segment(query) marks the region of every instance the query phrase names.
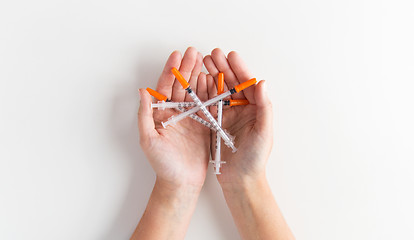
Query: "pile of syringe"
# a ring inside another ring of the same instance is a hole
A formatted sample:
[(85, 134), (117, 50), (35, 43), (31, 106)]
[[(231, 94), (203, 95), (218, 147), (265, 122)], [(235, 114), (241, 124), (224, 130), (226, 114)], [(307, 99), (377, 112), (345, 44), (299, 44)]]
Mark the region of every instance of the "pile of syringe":
[[(193, 102), (173, 102), (165, 96), (149, 88), (146, 89), (150, 94), (158, 100), (158, 103), (153, 103), (151, 108), (156, 108), (159, 110), (163, 110), (167, 108), (173, 108), (179, 110), (181, 113), (175, 116), (171, 116), (166, 122), (162, 122), (163, 127), (165, 128), (169, 125), (174, 124), (183, 119), (189, 117), (193, 119), (216, 132), (216, 148), (214, 160), (209, 161), (214, 164), (215, 174), (220, 174), (220, 170), (221, 164), (226, 162), (221, 161), (221, 139), (223, 139), (225, 145), (232, 149), (233, 153), (237, 151), (237, 149), (234, 144), (234, 137), (221, 128), (222, 120), (223, 105), (233, 106), (246, 105), (250, 103), (246, 100), (225, 100), (223, 99), (243, 90), (248, 87), (252, 86), (256, 83), (256, 79), (254, 78), (240, 84), (229, 90), (224, 93), (224, 74), (219, 72), (217, 85), (218, 87), (218, 95), (204, 102), (201, 101), (191, 88), (189, 83), (184, 78), (176, 68), (172, 68), (172, 72), (176, 78), (180, 83), (187, 93), (193, 100)], [(213, 105), (217, 105), (217, 120), (212, 116), (207, 107)], [(208, 120), (206, 120), (196, 115), (196, 113), (201, 110)], [(190, 107), (193, 107), (188, 110), (185, 109)]]

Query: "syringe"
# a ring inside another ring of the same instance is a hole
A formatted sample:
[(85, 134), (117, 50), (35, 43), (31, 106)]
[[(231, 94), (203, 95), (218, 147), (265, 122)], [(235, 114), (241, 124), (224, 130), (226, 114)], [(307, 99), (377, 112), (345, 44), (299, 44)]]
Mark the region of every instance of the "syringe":
[[(153, 103), (151, 104), (152, 108), (158, 108), (158, 110), (164, 110), (167, 108), (184, 108), (197, 106), (195, 102), (178, 102), (164, 101), (160, 101), (157, 103)], [(226, 106), (235, 106), (248, 105), (250, 101), (243, 99), (234, 100), (236, 99), (231, 99), (229, 100), (223, 100), (223, 105)], [(212, 104), (212, 106), (217, 106), (219, 102), (215, 102), (217, 103)]]
[[(159, 100), (158, 104), (174, 103), (172, 101), (165, 96), (158, 92), (150, 88), (145, 89), (149, 92), (149, 94), (156, 98), (158, 100)], [(215, 131), (217, 131), (216, 130), (213, 125), (209, 122), (203, 119), (195, 114), (190, 114), (189, 117), (193, 119), (207, 127)], [(185, 112), (185, 109), (181, 107), (177, 106), (178, 107), (173, 107), (175, 108), (181, 112)]]
[[(217, 96), (201, 104), (205, 107), (209, 106), (235, 93), (237, 93), (244, 89), (253, 85), (256, 83), (256, 80), (257, 79), (253, 78), (236, 86), (228, 91)], [(164, 122), (162, 122), (163, 127), (166, 127), (171, 124), (174, 124), (183, 119), (189, 115), (194, 113), (200, 110), (202, 108), (198, 106), (192, 108), (187, 111), (180, 114), (179, 115), (170, 117), (168, 121)]]
[[(216, 147), (215, 158), (212, 162), (215, 166), (215, 174), (221, 174), (220, 171), (221, 164), (226, 162), (222, 162), (221, 159), (221, 136), (218, 134), (216, 134)], [(217, 109), (217, 121), (220, 127), (221, 125), (222, 127), (222, 118), (223, 104), (223, 100), (219, 100), (218, 102)], [(220, 94), (224, 92), (224, 75), (223, 73), (219, 73), (218, 78), (218, 94)]]
[[(181, 114), (176, 117), (178, 117), (185, 114), (186, 115), (194, 113), (195, 112), (191, 112), (193, 109), (197, 109), (202, 111), (205, 116), (207, 117), (210, 122), (217, 130), (217, 134), (219, 134), (223, 139), (228, 147), (232, 148), (233, 152), (237, 152), (237, 148), (235, 147), (233, 142), (220, 126), (219, 126), (217, 122), (198, 97), (192, 90), (189, 83), (188, 83), (176, 68), (172, 68), (172, 71), (176, 78), (187, 92), (188, 94), (193, 100), (197, 105), (197, 106), (193, 108), (188, 111)], [(173, 117), (168, 120), (169, 121), (174, 122), (174, 117)], [(162, 122), (163, 126), (166, 127), (166, 125)], [(197, 110), (194, 111), (196, 112)]]

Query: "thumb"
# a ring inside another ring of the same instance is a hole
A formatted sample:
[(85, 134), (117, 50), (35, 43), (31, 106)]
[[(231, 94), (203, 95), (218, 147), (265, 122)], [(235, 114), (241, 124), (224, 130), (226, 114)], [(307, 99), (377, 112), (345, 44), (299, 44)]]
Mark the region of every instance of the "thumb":
[(270, 99), (265, 88), (265, 80), (262, 80), (256, 85), (255, 90), (255, 94), (254, 92), (256, 106), (257, 110), (256, 111), (256, 122), (255, 127), (258, 131), (263, 132), (272, 132), (272, 123), (273, 119), (272, 106)]
[(153, 116), (153, 111), (151, 105), (151, 97), (147, 90), (143, 89), (139, 89), (140, 99), (140, 104), (138, 114), (138, 125), (140, 137), (140, 142), (145, 145), (149, 140), (156, 133), (155, 126)]

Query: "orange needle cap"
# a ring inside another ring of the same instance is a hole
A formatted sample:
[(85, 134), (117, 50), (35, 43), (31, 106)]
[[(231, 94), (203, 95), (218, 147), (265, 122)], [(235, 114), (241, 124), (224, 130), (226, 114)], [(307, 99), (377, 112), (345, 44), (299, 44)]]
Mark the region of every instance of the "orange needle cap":
[(145, 89), (149, 92), (149, 94), (156, 98), (157, 100), (162, 101), (166, 101), (167, 99), (167, 97), (156, 91), (150, 88)]
[(236, 86), (234, 88), (236, 92), (240, 92), (242, 90), (246, 89), (246, 88), (251, 86), (257, 82), (256, 79), (257, 78), (253, 78)]
[(230, 106), (234, 106), (247, 105), (250, 103), (248, 102), (250, 101), (241, 99), (239, 100), (230, 100)]
[(187, 89), (189, 86), (189, 84), (184, 78), (178, 70), (174, 67), (175, 68), (171, 68), (173, 69), (171, 70), (173, 74), (174, 74), (176, 78), (180, 83), (184, 89)]
[(218, 93), (216, 94), (220, 94), (224, 92), (224, 73), (219, 73), (218, 78), (218, 83), (217, 87), (218, 89)]

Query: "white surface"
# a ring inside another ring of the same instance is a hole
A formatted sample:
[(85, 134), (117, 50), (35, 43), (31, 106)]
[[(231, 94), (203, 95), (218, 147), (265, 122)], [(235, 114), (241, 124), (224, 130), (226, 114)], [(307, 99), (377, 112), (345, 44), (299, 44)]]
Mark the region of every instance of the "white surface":
[[(206, 55), (215, 47), (239, 51), (256, 77), (267, 80), (274, 104), (275, 120), (275, 146), (268, 166), (269, 180), (284, 214), (298, 239), (330, 240), (335, 239), (414, 239), (413, 121), (414, 60), (413, 1), (385, 0), (317, 1), (199, 1), (26, 1), (0, 1), (0, 239), (127, 239), (135, 227), (144, 209), (154, 181), (154, 175), (139, 146), (136, 120), (138, 87), (154, 87), (166, 59), (171, 51), (193, 45)], [(210, 165), (208, 177), (187, 235), (187, 239), (239, 239)]]

